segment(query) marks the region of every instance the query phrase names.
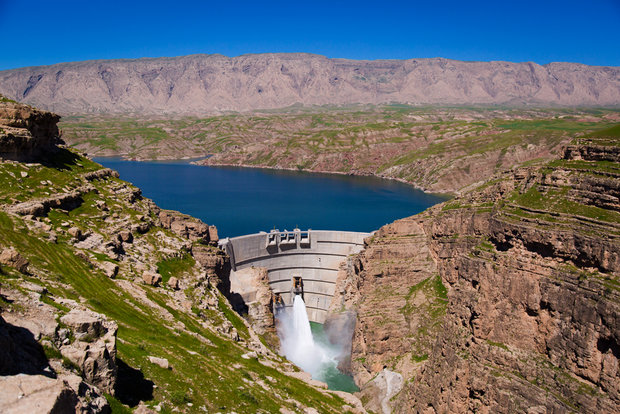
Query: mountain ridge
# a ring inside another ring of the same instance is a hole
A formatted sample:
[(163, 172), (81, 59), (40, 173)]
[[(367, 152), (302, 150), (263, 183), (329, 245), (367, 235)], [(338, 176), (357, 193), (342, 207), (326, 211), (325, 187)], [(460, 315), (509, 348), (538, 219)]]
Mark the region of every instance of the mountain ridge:
[(379, 104), (392, 102), (412, 104), (499, 105), (620, 106), (620, 67), (590, 66), (579, 63), (553, 62), (543, 65), (530, 62), (469, 62), (440, 58), (415, 58), (403, 60), (352, 60), (300, 53), (266, 53), (228, 57), (218, 54), (207, 55), (201, 54), (171, 57), (81, 61), (0, 71), (0, 92), (13, 99), (65, 114), (74, 113), (200, 114), (229, 111), (245, 111), (280, 108), (296, 104), (313, 105)]

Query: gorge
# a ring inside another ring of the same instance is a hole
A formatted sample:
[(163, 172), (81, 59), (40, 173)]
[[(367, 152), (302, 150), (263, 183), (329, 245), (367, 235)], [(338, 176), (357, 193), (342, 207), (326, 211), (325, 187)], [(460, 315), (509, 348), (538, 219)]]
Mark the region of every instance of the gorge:
[[(620, 410), (619, 240), (620, 213), (618, 127), (590, 129), (560, 143), (555, 156), (494, 171), (484, 181), (471, 184), (456, 197), (418, 214), (386, 225), (351, 242), (355, 249), (341, 252), (328, 269), (331, 300), (321, 305), (327, 325), (351, 328), (350, 351), (338, 363), (362, 388), (356, 396), (326, 390), (275, 352), (274, 292), (269, 289), (270, 276), (281, 278), (263, 257), (290, 253), (325, 237), (318, 231), (273, 232), (275, 251), (269, 253), (271, 232), (255, 235), (260, 252), (244, 256), (231, 237), (229, 254), (218, 248), (218, 229), (181, 213), (161, 209), (115, 172), (60, 144), (56, 116), (11, 101), (2, 103), (0, 212), (3, 340), (7, 350), (24, 349), (18, 361), (2, 354), (3, 385), (17, 389), (30, 381), (38, 381), (32, 390), (55, 389), (47, 407), (76, 406), (95, 412), (106, 412), (106, 407), (188, 411), (249, 410), (324, 412), (614, 412)], [(247, 271), (249, 290), (240, 293), (236, 271)], [(2, 407), (17, 406), (20, 401), (7, 398)], [(235, 386), (237, 398), (222, 390)], [(27, 395), (24, 401), (35, 401), (38, 391)], [(239, 318), (232, 309), (240, 310), (247, 319)], [(141, 392), (126, 386), (139, 383)], [(295, 280), (282, 278), (295, 289)]]

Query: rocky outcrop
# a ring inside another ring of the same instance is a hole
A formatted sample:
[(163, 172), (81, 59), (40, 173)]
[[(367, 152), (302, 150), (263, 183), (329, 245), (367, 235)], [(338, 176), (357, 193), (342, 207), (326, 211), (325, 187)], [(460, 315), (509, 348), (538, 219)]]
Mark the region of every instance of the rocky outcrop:
[(221, 250), (212, 246), (207, 246), (200, 244), (194, 244), (191, 248), (191, 253), (194, 258), (205, 271), (208, 278), (226, 297), (230, 291), (230, 273), (231, 267), (230, 262), (230, 258)]
[(51, 208), (59, 208), (67, 210), (72, 210), (78, 207), (83, 201), (82, 196), (86, 193), (92, 191), (92, 187), (83, 187), (70, 192), (55, 194), (49, 197), (28, 201), (7, 206), (6, 209), (10, 213), (22, 215), (29, 215), (39, 217), (46, 215)]
[(73, 362), (79, 367), (86, 382), (95, 386), (104, 392), (114, 394), (117, 375), (116, 356), (116, 335), (118, 328), (115, 322), (107, 321), (103, 315), (89, 311), (74, 309), (60, 318), (61, 322), (72, 329), (76, 341), (60, 348), (61, 354)]
[(14, 268), (22, 273), (27, 273), (28, 269), (29, 261), (21, 255), (18, 251), (11, 247), (2, 249), (0, 245), (0, 263)]
[(30, 375), (18, 374), (20, 375), (5, 377), (0, 377), (0, 387), (2, 391), (0, 394), (0, 411), (9, 414), (43, 413), (47, 414), (60, 413), (72, 413), (77, 411), (76, 407), (78, 403), (77, 395), (67, 382), (62, 380), (49, 378), (41, 375)]
[(402, 390), (404, 384), (403, 378), (400, 374), (384, 369), (370, 381), (359, 394), (360, 399), (366, 402), (364, 407), (368, 410), (379, 413), (390, 414), (392, 411), (390, 400)]
[(0, 92), (11, 98), (63, 113), (169, 113), (202, 114), (206, 112), (279, 108), (297, 104), (309, 105), (394, 102), (424, 104), (495, 104), (620, 105), (619, 68), (590, 66), (574, 63), (550, 63), (542, 66), (534, 63), (492, 62), (465, 62), (440, 58), (424, 59), (363, 61), (327, 58), (317, 55), (296, 53), (292, 54), (254, 54), (230, 58), (220, 55), (195, 55), (171, 58), (89, 61), (0, 71)]
[(194, 241), (199, 241), (208, 244), (213, 244), (217, 245), (218, 238), (215, 226), (209, 226), (200, 220), (178, 212), (169, 210), (162, 210), (159, 214), (159, 218), (163, 227), (169, 229), (174, 233), (184, 238)]
[(267, 268), (261, 267), (253, 267), (235, 271), (235, 276), (231, 281), (229, 300), (236, 311), (241, 314), (246, 316), (249, 322), (258, 334), (264, 334), (269, 330), (274, 331), (273, 298), (273, 292), (269, 285), (269, 281), (267, 273)]
[(566, 149), (567, 159), (543, 167), (521, 170), (457, 199), (435, 207), (418, 216), (397, 221), (379, 230), (339, 281), (337, 290), (339, 303), (358, 312), (358, 322), (353, 340), (352, 371), (363, 393), (376, 388), (370, 380), (385, 367), (404, 376), (404, 389), (389, 403), (395, 412), (615, 412), (620, 410), (620, 341), (618, 277), (620, 273), (617, 178), (599, 155), (591, 148)]
[(157, 273), (149, 271), (147, 271), (142, 274), (142, 280), (147, 284), (153, 286), (158, 286), (162, 280), (162, 276)]
[(54, 150), (57, 144), (62, 143), (57, 125), (60, 116), (52, 113), (35, 109), (29, 106), (17, 103), (5, 102), (0, 107), (0, 159), (27, 160), (34, 160), (44, 153)]
[(47, 412), (74, 412), (105, 413), (110, 411), (103, 392), (113, 394), (116, 380), (116, 324), (105, 320), (100, 314), (75, 308), (58, 320), (57, 309), (40, 301), (40, 297), (48, 292), (37, 284), (21, 283), (22, 292), (3, 289), (3, 295), (11, 303), (17, 305), (18, 311), (4, 312), (0, 320), (0, 383), (3, 391), (0, 395), (0, 411), (16, 413)]

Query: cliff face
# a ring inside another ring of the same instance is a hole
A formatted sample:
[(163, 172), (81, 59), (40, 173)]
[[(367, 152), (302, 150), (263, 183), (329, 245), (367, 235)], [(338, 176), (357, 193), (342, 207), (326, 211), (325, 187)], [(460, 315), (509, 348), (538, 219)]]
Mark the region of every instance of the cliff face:
[(482, 188), (416, 216), (398, 221), (379, 230), (339, 282), (342, 304), (358, 310), (358, 323), (353, 342), (353, 373), (360, 386), (385, 367), (403, 375), (406, 384), (391, 404), (395, 412), (566, 412), (617, 412), (620, 408), (620, 296), (618, 277), (620, 273), (620, 216), (617, 141), (613, 139), (585, 139), (566, 149), (564, 158), (535, 169), (520, 169), (508, 177), (497, 178)]
[(114, 113), (201, 113), (217, 111), (242, 111), (256, 109), (279, 108), (295, 104), (311, 105), (391, 102), (439, 104), (505, 104), (620, 105), (620, 69), (613, 67), (595, 67), (572, 63), (552, 63), (542, 66), (532, 63), (490, 62), (463, 62), (438, 58), (401, 60), (365, 61), (334, 59), (308, 54), (259, 54), (230, 58), (220, 55), (196, 55), (171, 58), (74, 62), (42, 67), (31, 67), (0, 72), (0, 91), (9, 97), (63, 113), (109, 112)]
[[(45, 152), (52, 150), (54, 146), (61, 142), (57, 123), (61, 117), (52, 113), (35, 109), (29, 106), (13, 102), (5, 102), (0, 105), (0, 158), (9, 159), (31, 159)], [(0, 101), (4, 98), (0, 94)]]

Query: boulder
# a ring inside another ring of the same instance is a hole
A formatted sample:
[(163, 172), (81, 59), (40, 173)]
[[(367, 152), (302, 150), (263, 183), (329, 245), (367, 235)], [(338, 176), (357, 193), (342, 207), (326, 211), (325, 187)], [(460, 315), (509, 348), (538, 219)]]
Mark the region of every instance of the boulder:
[(82, 233), (80, 229), (76, 227), (72, 227), (68, 229), (67, 233), (73, 238), (79, 241), (82, 240)]
[(158, 274), (150, 271), (147, 271), (143, 273), (142, 278), (145, 283), (150, 285), (153, 286), (158, 286), (162, 279), (161, 275)]
[(22, 273), (27, 273), (29, 264), (28, 259), (24, 258), (18, 251), (11, 247), (9, 248), (5, 248), (0, 254), (0, 263), (14, 268)]
[(127, 243), (132, 243), (133, 241), (133, 234), (130, 232), (132, 231), (124, 230), (119, 232), (119, 238), (122, 242)]
[(88, 335), (94, 338), (97, 338), (105, 332), (104, 323), (105, 320), (103, 316), (94, 312), (77, 309), (72, 309), (70, 312), (60, 318), (61, 322), (72, 329), (75, 333), (78, 340), (82, 336)]
[(78, 398), (74, 390), (70, 387), (66, 381), (59, 379), (54, 379), (41, 375), (31, 375), (19, 374), (14, 376), (0, 377), (0, 412), (7, 414), (56, 413), (75, 413), (78, 402)]
[(170, 277), (170, 278), (167, 283), (169, 287), (175, 290), (178, 290), (179, 288), (179, 280), (175, 277)]
[(76, 340), (72, 343), (60, 347), (60, 353), (79, 367), (86, 382), (97, 387), (104, 392), (113, 394), (117, 377), (116, 354), (116, 335), (118, 327), (115, 322), (107, 321), (103, 315), (89, 311), (74, 309), (61, 318), (61, 322), (73, 330)]
[(103, 262), (98, 262), (97, 265), (98, 268), (103, 271), (104, 274), (110, 278), (115, 278), (118, 273), (119, 269), (118, 265), (112, 262), (105, 261)]
[(150, 362), (154, 364), (159, 366), (164, 369), (168, 369), (170, 368), (169, 361), (165, 358), (153, 357), (155, 356), (149, 356), (148, 358)]

